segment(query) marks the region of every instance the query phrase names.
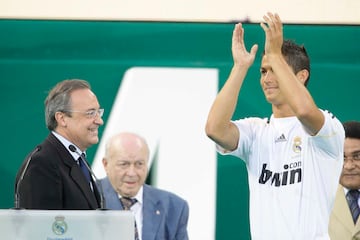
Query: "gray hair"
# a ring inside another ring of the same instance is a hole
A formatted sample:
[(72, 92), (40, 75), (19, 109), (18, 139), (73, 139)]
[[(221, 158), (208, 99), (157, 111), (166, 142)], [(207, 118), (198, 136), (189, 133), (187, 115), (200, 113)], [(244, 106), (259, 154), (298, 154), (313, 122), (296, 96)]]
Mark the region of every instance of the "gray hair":
[(48, 95), (45, 100), (45, 119), (47, 128), (52, 131), (56, 128), (58, 124), (55, 118), (56, 112), (62, 111), (66, 109), (71, 109), (71, 94), (74, 90), (83, 89), (91, 89), (90, 85), (87, 81), (79, 79), (71, 79), (69, 80), (64, 80), (55, 85), (50, 91)]

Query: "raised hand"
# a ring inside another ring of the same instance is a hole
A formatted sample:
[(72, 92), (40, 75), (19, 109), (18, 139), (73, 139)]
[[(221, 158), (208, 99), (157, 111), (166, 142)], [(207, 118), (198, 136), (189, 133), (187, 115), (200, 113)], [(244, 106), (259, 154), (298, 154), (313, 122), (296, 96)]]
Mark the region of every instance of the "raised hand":
[(255, 58), (258, 47), (257, 43), (253, 45), (249, 53), (246, 49), (244, 42), (244, 30), (241, 23), (237, 23), (239, 24), (236, 24), (234, 30), (233, 29), (232, 44), (232, 56), (233, 54), (234, 65), (250, 67), (253, 63)]
[(264, 15), (263, 18), (265, 22), (261, 22), (260, 24), (263, 29), (264, 30), (266, 39), (265, 40), (265, 46), (264, 50), (266, 55), (271, 54), (281, 54), (281, 49), (283, 42), (283, 27), (282, 22), (278, 14), (274, 14), (269, 12), (267, 15)]

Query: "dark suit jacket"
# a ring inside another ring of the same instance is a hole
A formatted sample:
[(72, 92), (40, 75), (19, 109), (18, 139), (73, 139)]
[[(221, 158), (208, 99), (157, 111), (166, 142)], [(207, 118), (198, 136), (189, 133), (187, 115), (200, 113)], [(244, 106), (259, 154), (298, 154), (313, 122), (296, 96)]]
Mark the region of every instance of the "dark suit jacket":
[(333, 209), (330, 217), (329, 228), (329, 234), (331, 240), (351, 240), (360, 239), (360, 218), (358, 218), (357, 222), (358, 223), (354, 224), (349, 207), (348, 203), (346, 199), (343, 187), (339, 184), (335, 200)]
[[(93, 192), (86, 181), (85, 177), (80, 168), (64, 145), (52, 134), (49, 134), (47, 138), (38, 146), (39, 150), (33, 154), (23, 179), (19, 186), (19, 200), (21, 208), (30, 209), (59, 209), (78, 210), (82, 209), (87, 210), (95, 209), (99, 208), (100, 196), (95, 183), (93, 183), (94, 188)], [(15, 185), (15, 193), (16, 191), (16, 186), (29, 156), (27, 156), (17, 174)]]
[[(143, 217), (142, 240), (188, 240), (187, 226), (189, 215), (189, 207), (186, 201), (174, 194), (166, 191), (155, 188), (145, 184), (143, 187)], [(107, 209), (117, 210), (121, 210), (123, 209), (117, 194), (110, 183), (108, 178), (104, 178), (99, 181), (99, 184), (103, 187), (106, 206)]]

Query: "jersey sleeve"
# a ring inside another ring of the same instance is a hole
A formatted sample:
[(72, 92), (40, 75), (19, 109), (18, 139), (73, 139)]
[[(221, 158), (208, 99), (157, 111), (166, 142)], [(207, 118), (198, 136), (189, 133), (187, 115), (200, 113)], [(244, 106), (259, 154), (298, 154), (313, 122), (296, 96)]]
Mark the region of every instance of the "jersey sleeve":
[(256, 134), (256, 129), (261, 125), (266, 124), (267, 119), (264, 119), (252, 117), (253, 118), (246, 118), (232, 121), (237, 127), (239, 130), (240, 136), (239, 134), (239, 139), (237, 148), (233, 151), (228, 151), (224, 149), (221, 146), (217, 145), (216, 147), (218, 152), (223, 155), (227, 155), (236, 156), (240, 158), (245, 161), (248, 159), (249, 152), (253, 143), (254, 138), (255, 140)]
[(333, 114), (328, 111), (321, 110), (324, 115), (325, 119), (324, 124), (320, 130), (317, 135), (313, 136), (314, 143), (318, 146), (318, 148), (322, 150), (328, 154), (334, 157), (340, 157), (337, 155), (343, 155), (343, 149), (345, 136), (345, 132), (343, 127), (341, 123)]

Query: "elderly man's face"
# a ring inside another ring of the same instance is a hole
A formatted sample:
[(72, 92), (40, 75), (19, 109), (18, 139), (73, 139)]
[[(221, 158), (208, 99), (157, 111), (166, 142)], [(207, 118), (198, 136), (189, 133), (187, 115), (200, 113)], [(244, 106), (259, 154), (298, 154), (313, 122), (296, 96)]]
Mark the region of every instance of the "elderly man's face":
[(347, 138), (345, 139), (344, 148), (344, 162), (340, 180), (341, 185), (349, 189), (360, 189), (360, 139), (351, 138)]

